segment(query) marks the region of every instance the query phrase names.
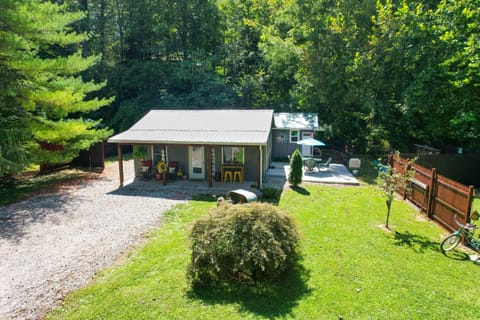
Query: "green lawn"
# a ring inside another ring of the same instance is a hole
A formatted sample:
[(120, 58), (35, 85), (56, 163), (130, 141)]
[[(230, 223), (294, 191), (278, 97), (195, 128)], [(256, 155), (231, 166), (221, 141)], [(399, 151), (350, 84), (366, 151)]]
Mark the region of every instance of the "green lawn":
[(162, 227), (150, 235), (148, 243), (131, 254), (122, 265), (103, 272), (94, 283), (68, 297), (63, 307), (52, 312), (46, 319), (289, 319), (428, 319), (477, 318), (480, 311), (480, 300), (478, 296), (478, 284), (472, 281), (480, 267), (467, 260), (468, 256), (459, 251), (446, 257), (439, 252), (438, 244), (445, 232), (431, 222), (423, 221), (411, 207), (399, 201), (393, 203), (390, 223), (394, 232), (387, 232), (378, 226), (384, 222), (386, 207), (376, 187), (347, 187), (341, 188), (309, 185), (297, 191), (291, 190), (284, 192), (279, 202), (280, 208), (292, 214), (297, 220), (302, 235), (303, 270), (285, 278), (284, 282), (275, 288), (225, 291), (209, 290), (192, 292), (184, 279), (189, 257), (188, 231), (192, 221), (216, 203), (199, 199), (177, 207), (167, 213)]

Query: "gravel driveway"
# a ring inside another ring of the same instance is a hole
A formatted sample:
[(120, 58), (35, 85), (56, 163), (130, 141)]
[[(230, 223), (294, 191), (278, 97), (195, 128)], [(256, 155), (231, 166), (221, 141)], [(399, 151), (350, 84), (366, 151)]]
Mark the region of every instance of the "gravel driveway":
[[(0, 207), (0, 319), (40, 319), (52, 308), (60, 303), (67, 293), (84, 285), (100, 270), (110, 265), (133, 245), (148, 231), (159, 226), (163, 212), (174, 205), (187, 199), (187, 195), (173, 192), (133, 191), (118, 192), (118, 171), (116, 163), (108, 166), (98, 179), (87, 179), (75, 185), (33, 197), (27, 200), (5, 207)], [(126, 181), (133, 178), (133, 161), (125, 162)]]

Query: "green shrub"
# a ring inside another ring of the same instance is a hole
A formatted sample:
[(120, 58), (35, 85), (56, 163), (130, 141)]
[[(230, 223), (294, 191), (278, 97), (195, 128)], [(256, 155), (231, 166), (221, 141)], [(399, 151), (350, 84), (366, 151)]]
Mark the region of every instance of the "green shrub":
[(291, 157), (290, 166), (290, 171), (288, 177), (288, 182), (295, 187), (302, 182), (303, 168), (303, 162), (301, 154), (298, 148), (293, 153)]
[(263, 197), (267, 199), (273, 199), (277, 198), (279, 194), (279, 190), (276, 188), (272, 187), (268, 187), (261, 190), (262, 194)]
[(147, 157), (148, 155), (148, 151), (146, 147), (144, 146), (139, 146), (135, 145), (133, 149), (133, 157), (136, 158), (143, 159)]
[(300, 257), (299, 250), (299, 236), (294, 219), (273, 205), (264, 203), (251, 203), (239, 205), (234, 205), (226, 203), (213, 208), (208, 217), (197, 220), (193, 226), (190, 236), (192, 243), (192, 251), (191, 262), (188, 268), (187, 276), (193, 285), (214, 286), (220, 286), (233, 284), (250, 285), (275, 283), (283, 273), (295, 267)]

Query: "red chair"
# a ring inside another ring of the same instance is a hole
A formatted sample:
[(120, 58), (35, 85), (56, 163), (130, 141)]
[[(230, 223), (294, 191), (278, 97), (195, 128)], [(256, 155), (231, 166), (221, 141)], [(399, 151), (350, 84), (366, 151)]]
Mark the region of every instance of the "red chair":
[(171, 179), (176, 179), (177, 177), (179, 165), (177, 161), (170, 161), (168, 164), (167, 170), (168, 178)]
[(141, 162), (140, 172), (143, 176), (143, 178), (148, 178), (151, 176), (152, 172), (152, 160), (144, 160), (142, 161)]

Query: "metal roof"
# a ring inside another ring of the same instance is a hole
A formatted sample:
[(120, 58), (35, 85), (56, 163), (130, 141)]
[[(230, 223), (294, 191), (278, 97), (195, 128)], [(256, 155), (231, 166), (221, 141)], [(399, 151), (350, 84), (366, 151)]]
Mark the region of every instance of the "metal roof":
[(273, 120), (273, 110), (152, 110), (129, 129), (110, 138), (108, 142), (131, 144), (137, 143), (160, 144), (201, 144), (224, 145), (262, 145), (267, 143)]
[(317, 130), (319, 126), (318, 123), (318, 118), (316, 113), (274, 113), (274, 125), (276, 129), (302, 129)]

